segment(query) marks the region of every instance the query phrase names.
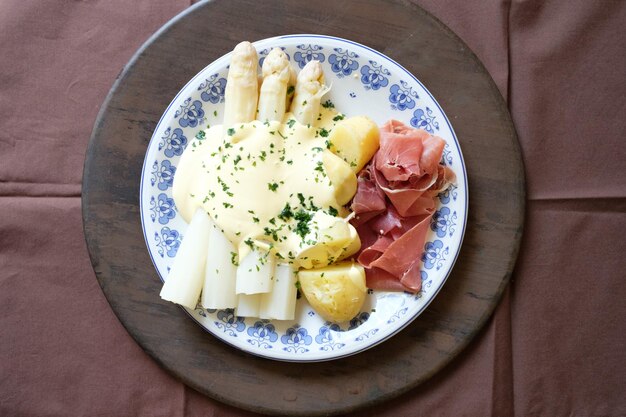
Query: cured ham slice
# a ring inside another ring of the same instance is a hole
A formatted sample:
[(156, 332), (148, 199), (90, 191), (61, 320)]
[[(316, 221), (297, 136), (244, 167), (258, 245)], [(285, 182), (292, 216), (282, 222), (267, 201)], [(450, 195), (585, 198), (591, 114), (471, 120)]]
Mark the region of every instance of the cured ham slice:
[(454, 172), (440, 163), (445, 144), (444, 140), (423, 130), (412, 128), (392, 119), (381, 128), (380, 148), (366, 167), (359, 173), (357, 191), (352, 203), (355, 216), (352, 222), (356, 228), (362, 242), (362, 249), (357, 255), (357, 261), (366, 268), (367, 286), (373, 289), (418, 292), (421, 288), (420, 266), (427, 232), (436, 206), (435, 199), (438, 193), (445, 190), (455, 179)]

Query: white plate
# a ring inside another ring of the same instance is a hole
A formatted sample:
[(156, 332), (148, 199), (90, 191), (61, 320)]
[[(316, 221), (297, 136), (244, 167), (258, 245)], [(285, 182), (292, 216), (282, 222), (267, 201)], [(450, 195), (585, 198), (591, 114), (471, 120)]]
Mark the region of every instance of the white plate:
[[(392, 118), (436, 134), (447, 141), (442, 161), (456, 172), (457, 183), (441, 196), (426, 241), (422, 267), (423, 289), (419, 294), (376, 291), (370, 294), (361, 313), (348, 324), (340, 326), (326, 322), (312, 310), (303, 297), (298, 302), (295, 321), (275, 321), (236, 317), (231, 310), (186, 309), (187, 313), (205, 329), (228, 344), (253, 354), (272, 359), (301, 362), (331, 360), (360, 352), (386, 340), (406, 326), (422, 312), (437, 294), (448, 277), (460, 250), (466, 223), (468, 200), (466, 173), (460, 147), (450, 123), (442, 109), (418, 79), (393, 60), (372, 49), (348, 40), (318, 35), (289, 35), (254, 42), (261, 62), (273, 47), (282, 47), (297, 70), (314, 58), (322, 62), (328, 84), (333, 87), (324, 100), (330, 99), (338, 110), (349, 116), (367, 115), (380, 125)], [(177, 213), (172, 197), (172, 183), (178, 161), (186, 145), (202, 127), (221, 123), (224, 105), (224, 93), (230, 53), (211, 63), (184, 86), (168, 107), (159, 122), (149, 144), (142, 172), (140, 201), (142, 226), (149, 253), (162, 280), (167, 276), (187, 226)]]

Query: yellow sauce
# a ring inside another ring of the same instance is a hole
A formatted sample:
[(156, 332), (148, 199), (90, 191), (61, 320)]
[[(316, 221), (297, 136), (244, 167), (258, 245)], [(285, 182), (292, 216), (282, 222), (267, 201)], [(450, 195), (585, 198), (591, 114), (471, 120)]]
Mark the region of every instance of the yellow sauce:
[(290, 113), (285, 116), (283, 123), (255, 121), (235, 126), (225, 131), (222, 125), (210, 127), (190, 142), (180, 161), (175, 175), (173, 193), (177, 210), (188, 223), (198, 207), (203, 207), (239, 251), (238, 256), (241, 260), (254, 247), (270, 250), (280, 262), (292, 263), (300, 253), (320, 239), (319, 233), (336, 223), (339, 217), (348, 213), (337, 200), (337, 184), (333, 185), (323, 161), (325, 153), (328, 159), (328, 133), (341, 117), (330, 109), (323, 109), (316, 126), (300, 125)]

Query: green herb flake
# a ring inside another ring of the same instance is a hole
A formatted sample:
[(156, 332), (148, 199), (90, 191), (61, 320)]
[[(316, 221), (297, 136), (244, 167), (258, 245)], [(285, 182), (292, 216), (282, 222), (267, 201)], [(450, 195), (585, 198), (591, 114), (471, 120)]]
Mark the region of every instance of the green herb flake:
[(284, 208), (282, 210), (278, 216), (280, 220), (286, 221), (293, 217), (293, 213), (291, 209), (291, 207), (289, 203), (286, 203)]
[(299, 235), (303, 239), (310, 231), (308, 224), (312, 218), (312, 215), (301, 209), (296, 213), (295, 213), (294, 217), (297, 222), (296, 228), (295, 229), (295, 233)]
[(204, 140), (206, 136), (204, 131), (201, 130), (195, 135), (196, 139), (200, 140)]
[(235, 132), (235, 129), (234, 128), (230, 128), (227, 130), (227, 134), (230, 136), (233, 136)]
[(329, 108), (333, 108), (335, 107), (332, 101), (328, 100), (322, 104), (322, 107), (329, 109)]
[(268, 189), (274, 192), (276, 192), (277, 189), (279, 185), (278, 184), (278, 183), (273, 182), (275, 183), (268, 183)]
[(335, 121), (339, 121), (344, 119), (344, 115), (343, 114), (339, 114), (337, 115), (331, 120)]
[(335, 216), (335, 218), (338, 214), (338, 210), (332, 206), (330, 206), (328, 210), (328, 212), (331, 216)]
[(289, 128), (293, 128), (294, 124), (295, 126), (296, 120), (294, 119), (289, 119), (286, 124), (287, 124)]

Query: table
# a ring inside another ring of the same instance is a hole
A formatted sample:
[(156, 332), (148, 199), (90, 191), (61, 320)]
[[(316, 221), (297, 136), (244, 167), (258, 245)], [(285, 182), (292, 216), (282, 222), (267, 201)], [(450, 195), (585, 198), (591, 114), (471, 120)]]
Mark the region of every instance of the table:
[[(623, 2), (525, 2), (468, 4), (458, 1), (419, 3), (449, 26), (478, 54), (507, 100), (519, 135), (527, 176), (527, 209), (525, 237), (512, 284), (488, 325), (461, 356), (425, 384), (391, 402), (369, 409), (366, 415), (625, 415), (626, 405), (620, 393), (625, 384), (624, 323), (623, 249), (626, 220), (625, 147), (620, 143), (625, 127), (623, 26), (626, 10)], [(95, 280), (81, 233), (80, 184), (85, 146), (99, 107), (119, 70), (147, 37), (188, 3), (162, 0), (151, 1), (64, 4), (9, 1), (0, 6), (0, 72), (3, 82), (0, 87), (0, 148), (6, 157), (0, 169), (0, 200), (6, 220), (2, 222), (0, 293), (2, 340), (0, 347), (0, 413), (10, 415), (204, 415), (246, 415), (250, 414), (205, 398), (167, 375), (132, 341), (111, 311)]]

